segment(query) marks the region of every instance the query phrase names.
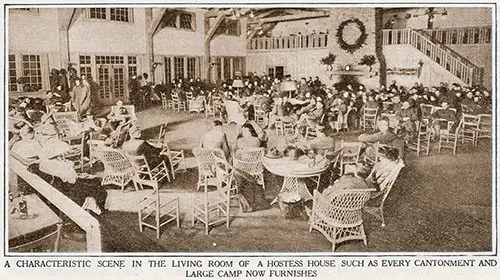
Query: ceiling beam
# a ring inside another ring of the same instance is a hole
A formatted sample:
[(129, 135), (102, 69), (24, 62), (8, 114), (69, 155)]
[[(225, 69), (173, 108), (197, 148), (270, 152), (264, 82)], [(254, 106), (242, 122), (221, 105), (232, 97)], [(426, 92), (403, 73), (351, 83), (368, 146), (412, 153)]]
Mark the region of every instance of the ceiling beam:
[(329, 17), (330, 14), (327, 12), (320, 11), (322, 12), (303, 12), (292, 15), (279, 16), (261, 19), (260, 21), (264, 23), (273, 22), (293, 21), (298, 20), (314, 18)]
[(247, 40), (249, 40), (253, 38), (258, 31), (262, 29), (263, 22), (259, 22), (257, 25), (247, 37)]
[(263, 13), (257, 15), (256, 14), (254, 18), (249, 20), (250, 23), (256, 22), (263, 18), (265, 18), (267, 16), (271, 15), (271, 14), (276, 12), (278, 10), (273, 10), (275, 9), (268, 11), (267, 11)]
[(232, 15), (232, 13), (231, 9), (224, 10), (220, 9), (213, 9), (215, 10), (210, 10), (205, 13), (204, 15), (206, 18), (209, 17), (216, 17), (221, 14), (225, 16)]

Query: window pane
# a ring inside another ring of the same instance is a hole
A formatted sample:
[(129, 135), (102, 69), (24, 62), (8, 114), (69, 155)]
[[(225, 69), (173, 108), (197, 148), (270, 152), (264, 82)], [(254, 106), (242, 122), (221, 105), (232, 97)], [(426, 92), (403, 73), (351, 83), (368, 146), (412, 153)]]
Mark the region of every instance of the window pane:
[(15, 59), (15, 55), (9, 55), (9, 91), (16, 91), (18, 90), (17, 85), (17, 79)]
[(36, 91), (42, 89), (42, 83), (40, 57), (39, 55), (23, 55), (23, 61), (27, 61), (23, 63), (23, 75), (26, 80), (25, 87), (30, 91)]
[(110, 20), (116, 21), (129, 22), (129, 9), (127, 8), (110, 8)]
[(185, 13), (181, 13), (180, 16), (180, 28), (183, 29), (192, 29), (192, 15), (190, 14)]
[(161, 23), (162, 27), (169, 27), (176, 28), (177, 26), (177, 17), (178, 13), (176, 11), (168, 10), (167, 10), (164, 15)]
[(175, 78), (176, 79), (183, 79), (184, 77), (184, 58), (182, 57), (175, 57), (174, 60), (174, 66), (175, 74), (174, 72)]
[(170, 57), (166, 57), (165, 60), (165, 76), (166, 82), (170, 82), (172, 78), (171, 75), (171, 59)]
[(90, 18), (97, 19), (106, 19), (106, 8), (90, 8)]

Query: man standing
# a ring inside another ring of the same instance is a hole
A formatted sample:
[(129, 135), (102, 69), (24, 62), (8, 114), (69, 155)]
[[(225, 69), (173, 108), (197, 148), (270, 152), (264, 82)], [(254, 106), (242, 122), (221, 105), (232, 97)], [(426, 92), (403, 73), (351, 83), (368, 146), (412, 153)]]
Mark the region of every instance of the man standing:
[(214, 120), (212, 125), (212, 129), (203, 135), (202, 135), (200, 143), (200, 147), (205, 148), (213, 148), (220, 149), (225, 153), (226, 159), (229, 158), (230, 152), (226, 134), (222, 131), (222, 122), (219, 120)]
[(76, 77), (74, 78), (75, 84), (75, 85), (70, 94), (71, 96), (71, 101), (72, 105), (76, 110), (78, 114), (79, 119), (80, 119), (87, 114), (86, 113), (90, 108), (90, 93), (89, 88), (82, 85), (81, 82), (80, 78)]

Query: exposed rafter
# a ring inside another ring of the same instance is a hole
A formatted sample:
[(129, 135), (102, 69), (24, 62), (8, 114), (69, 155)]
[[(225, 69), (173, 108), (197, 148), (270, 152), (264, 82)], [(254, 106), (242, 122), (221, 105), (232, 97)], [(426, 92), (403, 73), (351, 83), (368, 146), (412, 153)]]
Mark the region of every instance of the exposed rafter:
[(277, 22), (290, 21), (306, 19), (315, 18), (326, 17), (330, 16), (328, 12), (318, 11), (320, 12), (301, 12), (296, 14), (290, 15), (279, 16), (261, 19), (260, 21), (264, 23), (273, 22)]

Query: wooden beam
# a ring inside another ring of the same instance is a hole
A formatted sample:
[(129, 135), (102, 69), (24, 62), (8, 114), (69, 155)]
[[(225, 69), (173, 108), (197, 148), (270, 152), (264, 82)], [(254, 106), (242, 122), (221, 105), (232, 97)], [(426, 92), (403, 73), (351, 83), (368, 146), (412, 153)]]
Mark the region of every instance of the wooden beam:
[(148, 26), (148, 34), (151, 34), (151, 36), (154, 36), (164, 14), (166, 10), (166, 8), (160, 8), (158, 13), (156, 13), (151, 20), (151, 21)]
[(205, 36), (204, 45), (204, 59), (203, 61), (204, 73), (203, 77), (209, 81), (210, 77), (210, 52), (211, 54), (210, 47), (211, 49), (210, 44), (213, 37), (217, 29), (220, 25), (222, 21), (225, 16), (223, 13), (219, 13), (219, 14), (215, 20), (213, 25), (210, 28)]
[(222, 21), (225, 16), (221, 13), (222, 14), (219, 14), (215, 20), (214, 24), (212, 25), (205, 36), (205, 43), (210, 42), (217, 29), (220, 25)]
[(215, 17), (219, 15), (220, 9), (218, 8), (215, 9), (207, 11), (204, 15), (206, 18), (209, 17)]
[(254, 23), (260, 21), (261, 19), (266, 17), (267, 16), (268, 16), (277, 11), (278, 10), (272, 10), (265, 12), (258, 15), (254, 15), (256, 16), (252, 19), (249, 19), (249, 23)]
[(253, 38), (258, 31), (262, 29), (263, 22), (259, 22), (255, 28), (253, 30), (247, 37), (247, 41)]
[(73, 16), (76, 9), (72, 8), (63, 8), (57, 10), (58, 14), (59, 36), (60, 55), (61, 63), (61, 68), (66, 68), (70, 61), (69, 38), (69, 27), (72, 21)]
[(331, 15), (327, 12), (325, 12), (321, 11), (323, 12), (304, 12), (292, 15), (280, 16), (268, 18), (261, 19), (262, 23), (275, 22), (292, 21), (305, 19), (316, 18), (324, 17), (328, 17)]

